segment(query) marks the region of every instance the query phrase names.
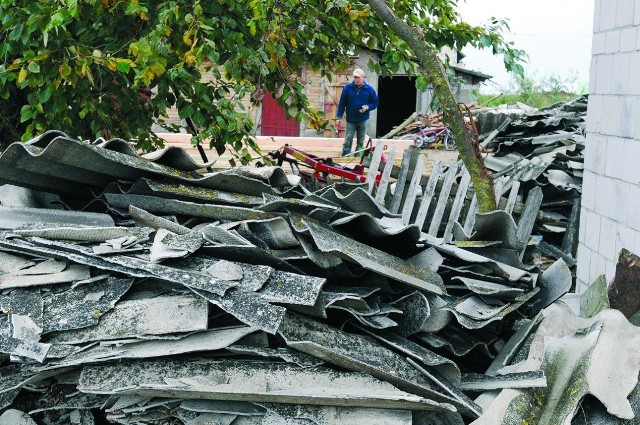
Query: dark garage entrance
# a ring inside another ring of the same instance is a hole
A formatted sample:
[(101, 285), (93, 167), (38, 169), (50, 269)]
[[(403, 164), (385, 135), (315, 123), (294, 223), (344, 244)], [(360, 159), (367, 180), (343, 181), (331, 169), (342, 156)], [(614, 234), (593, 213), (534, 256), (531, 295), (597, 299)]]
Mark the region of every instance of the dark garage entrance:
[(415, 86), (415, 77), (395, 76), (393, 77), (380, 77), (378, 81), (378, 86), (379, 104), (377, 116), (376, 136), (380, 137), (386, 134), (416, 111), (417, 90)]

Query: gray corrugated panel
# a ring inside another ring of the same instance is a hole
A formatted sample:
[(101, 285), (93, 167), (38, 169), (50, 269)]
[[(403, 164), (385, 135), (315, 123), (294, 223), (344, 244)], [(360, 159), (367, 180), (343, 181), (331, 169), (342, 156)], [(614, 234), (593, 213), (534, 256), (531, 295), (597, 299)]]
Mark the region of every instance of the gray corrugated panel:
[(370, 335), (381, 341), (385, 344), (432, 368), (448, 380), (454, 383), (459, 382), (461, 377), (460, 371), (456, 363), (449, 359), (438, 354), (411, 340), (402, 337), (391, 331), (385, 331), (381, 330), (375, 331), (368, 330), (356, 325), (357, 329)]
[(376, 344), (361, 336), (347, 333), (315, 321), (295, 315), (287, 315), (279, 331), (289, 346), (351, 370), (366, 372), (378, 378), (389, 382), (401, 389), (444, 403), (454, 405), (472, 416), (480, 414), (475, 407), (441, 392), (436, 384), (428, 380), (407, 362), (403, 356)]
[(378, 219), (367, 213), (356, 213), (331, 222), (331, 226), (340, 230), (346, 231), (362, 242), (368, 243), (381, 249), (386, 250), (384, 247), (393, 247), (393, 246), (405, 248), (415, 244), (419, 241), (421, 234), (419, 227), (417, 225), (403, 224), (401, 219), (382, 218)]
[(430, 238), (429, 243), (436, 242), (432, 245), (439, 251), (452, 256), (464, 262), (476, 263), (480, 263), (492, 270), (498, 275), (503, 277), (510, 282), (514, 282), (519, 281), (533, 287), (536, 282), (537, 276), (536, 274), (501, 263), (463, 249), (450, 245), (442, 244)]
[(539, 286), (541, 291), (532, 299), (533, 307), (529, 314), (531, 316), (535, 315), (543, 309), (547, 307), (561, 297), (571, 289), (572, 281), (572, 272), (563, 260), (560, 259), (556, 261), (541, 274)]
[[(196, 352), (212, 352), (226, 348), (248, 334), (255, 332), (255, 328), (243, 326), (230, 328), (208, 330), (208, 331), (185, 334), (181, 338), (173, 340), (135, 340), (122, 344), (109, 344), (103, 340), (102, 343), (70, 355), (58, 362), (50, 363), (49, 367), (67, 367), (93, 363), (127, 359), (138, 359), (156, 357), (167, 357)], [(182, 307), (178, 303), (175, 307)]]
[(277, 303), (311, 306), (315, 305), (321, 293), (322, 287), (326, 281), (326, 279), (313, 276), (297, 274), (276, 270), (271, 273), (269, 277), (258, 293), (270, 302), (279, 302)]
[[(144, 178), (136, 181), (127, 192), (131, 194), (148, 195), (169, 199), (185, 200), (199, 202), (207, 202), (225, 205), (235, 205), (249, 207), (261, 205), (264, 203), (262, 197), (227, 192), (184, 184), (179, 184), (163, 183)], [(117, 191), (109, 190), (113, 193), (124, 193), (121, 191)]]
[(107, 193), (105, 196), (109, 205), (121, 208), (127, 208), (131, 205), (148, 211), (154, 213), (184, 215), (199, 217), (215, 220), (229, 220), (234, 221), (252, 219), (270, 219), (278, 216), (272, 213), (264, 212), (254, 209), (240, 207), (206, 204), (202, 204), (191, 202), (160, 198), (146, 195), (122, 194), (113, 194)]
[(279, 306), (270, 304), (266, 298), (257, 293), (241, 289), (233, 289), (229, 291), (223, 296), (203, 290), (192, 288), (194, 292), (227, 312), (243, 323), (257, 328), (271, 334), (275, 334), (286, 313), (286, 308)]
[(286, 348), (277, 348), (259, 347), (237, 344), (233, 344), (225, 348), (230, 352), (233, 353), (267, 358), (280, 359), (304, 368), (312, 368), (323, 365), (325, 363), (323, 360), (311, 355), (299, 351)]
[(447, 310), (451, 311), (460, 325), (467, 329), (479, 329), (488, 325), (493, 322), (504, 319), (507, 315), (512, 313), (521, 307), (535, 295), (539, 291), (539, 287), (532, 290), (521, 295), (501, 309), (497, 312), (487, 309), (486, 312), (487, 317), (481, 317), (486, 310), (478, 310), (473, 318), (457, 310), (457, 306), (469, 299), (460, 299), (446, 307)]
[(154, 215), (134, 206), (129, 206), (129, 213), (136, 222), (137, 225), (153, 228), (157, 230), (161, 228), (166, 229), (177, 234), (185, 234), (192, 231), (188, 228), (168, 219)]
[(352, 302), (355, 300), (338, 300), (326, 306), (326, 309), (336, 309), (346, 311), (358, 321), (365, 326), (377, 329), (384, 329), (397, 326), (396, 322), (387, 316), (391, 313), (402, 314), (403, 311), (390, 305), (379, 305), (373, 301), (370, 306), (365, 300), (359, 300), (360, 303)]
[[(435, 349), (444, 349), (457, 357), (462, 357), (474, 351), (484, 354), (490, 355), (490, 351), (488, 345), (491, 341), (486, 342), (477, 338), (473, 335), (466, 332), (459, 327), (449, 326), (443, 330), (442, 335), (431, 333), (418, 333), (413, 338), (422, 343)], [(446, 334), (446, 338), (442, 336)]]
[(308, 231), (321, 251), (344, 257), (360, 265), (366, 269), (371, 270), (399, 281), (435, 293), (440, 294), (445, 292), (441, 276), (427, 269), (420, 269), (398, 258), (342, 235), (329, 229), (317, 222), (299, 217), (292, 220), (295, 230), (302, 232)]
[(186, 234), (177, 235), (165, 229), (159, 229), (156, 233), (153, 243), (150, 249), (149, 260), (155, 263), (162, 261), (163, 259), (183, 257), (191, 254), (198, 250), (205, 242), (201, 233), (193, 231)]
[(501, 375), (490, 376), (482, 374), (468, 373), (462, 375), (462, 381), (460, 384), (460, 389), (468, 391), (481, 391), (511, 388), (546, 388), (547, 382), (544, 372), (541, 369), (536, 371), (524, 372)]
[(182, 409), (200, 413), (204, 413), (208, 412), (215, 413), (226, 413), (244, 416), (262, 416), (266, 410), (253, 403), (248, 402), (225, 400), (227, 401), (217, 400), (201, 400), (191, 399), (189, 400), (183, 400), (180, 405)]
[(66, 258), (74, 262), (100, 269), (124, 273), (132, 277), (156, 278), (165, 281), (179, 283), (190, 288), (203, 288), (209, 291), (223, 294), (228, 289), (236, 285), (236, 283), (216, 280), (204, 274), (181, 270), (149, 262), (133, 257), (121, 255), (114, 255), (102, 257), (94, 255), (89, 249), (78, 245), (40, 239), (30, 242), (23, 240), (15, 239), (9, 240), (0, 238), (0, 246), (12, 249), (21, 252), (56, 258)]
[[(49, 394), (45, 394), (39, 399), (35, 409), (30, 410), (29, 413), (32, 414), (40, 412), (67, 409), (98, 409), (104, 404), (108, 397), (104, 395), (84, 394), (77, 391), (74, 387), (65, 386), (58, 388), (59, 397), (50, 397)], [(86, 423), (80, 423), (76, 422), (77, 425), (83, 425)], [(86, 424), (91, 424), (91, 421)]]
[(302, 424), (343, 425), (361, 425), (365, 424), (388, 425), (412, 425), (413, 421), (411, 411), (405, 410), (380, 409), (332, 406), (291, 405), (267, 403), (259, 403), (268, 410), (263, 421), (263, 425)]
[(254, 236), (266, 243), (269, 249), (284, 249), (298, 247), (300, 244), (295, 236), (288, 223), (284, 218), (280, 217), (263, 220), (245, 220), (241, 223), (239, 223), (239, 227), (248, 231)]
[(255, 208), (262, 211), (271, 212), (277, 212), (288, 211), (307, 214), (318, 209), (323, 210), (328, 214), (334, 213), (338, 211), (339, 207), (318, 197), (305, 197), (304, 199), (286, 198), (271, 196), (264, 194), (264, 204)]
[(324, 191), (320, 196), (336, 204), (349, 211), (360, 213), (367, 213), (376, 218), (380, 218), (384, 216), (392, 216), (383, 206), (379, 205), (371, 195), (362, 187), (355, 187), (352, 191), (345, 195), (333, 188), (330, 188)]
[(257, 265), (265, 265), (270, 266), (276, 269), (301, 274), (305, 274), (299, 268), (279, 258), (271, 252), (252, 245), (225, 245), (221, 244), (216, 246), (204, 246), (200, 249), (199, 253), (217, 258)]
[(518, 351), (535, 327), (540, 323), (541, 317), (539, 313), (534, 319), (520, 321), (517, 331), (513, 334), (500, 350), (486, 371), (485, 374), (490, 376), (497, 375), (501, 368), (511, 363)]
[(544, 175), (548, 179), (549, 183), (557, 187), (565, 190), (569, 190), (576, 189), (580, 191), (582, 187), (582, 179), (575, 178), (564, 172), (560, 170), (547, 169)]
[(456, 280), (462, 282), (466, 288), (479, 295), (483, 295), (494, 296), (503, 299), (511, 300), (520, 295), (525, 291), (521, 288), (515, 288), (511, 286), (499, 284), (494, 282), (468, 278), (459, 276), (454, 276), (451, 281)]
[(216, 163), (216, 160), (210, 161), (206, 163), (196, 163), (193, 159), (183, 148), (175, 146), (170, 146), (152, 152), (141, 155), (144, 158), (150, 161), (185, 171), (194, 171), (209, 167)]
[(0, 271), (3, 273), (9, 273), (13, 272), (29, 267), (34, 266), (36, 263), (29, 259), (19, 256), (0, 251)]
[[(49, 340), (56, 343), (76, 344), (80, 343), (115, 339), (134, 338), (147, 335), (159, 335), (207, 330), (208, 324), (208, 303), (199, 296), (190, 294), (182, 295), (162, 296), (146, 299), (119, 301), (114, 308), (105, 314), (96, 325), (78, 329), (55, 332), (51, 334)], [(170, 320), (163, 320), (169, 311), (173, 312)]]
[(141, 241), (146, 241), (152, 229), (139, 227), (135, 228), (115, 227), (57, 227), (53, 228), (29, 229), (17, 229), (13, 231), (13, 234), (25, 237), (31, 237), (35, 236), (50, 239), (69, 240), (91, 242), (102, 242), (113, 239), (132, 236)]
[(16, 274), (7, 274), (0, 276), (0, 289), (5, 289), (49, 285), (60, 283), (68, 283), (89, 278), (90, 274), (89, 268), (83, 265), (69, 265), (63, 271), (46, 274), (36, 274), (32, 275)]
[(477, 213), (471, 237), (472, 240), (479, 241), (500, 241), (499, 247), (503, 248), (522, 249), (523, 243), (519, 241), (516, 234), (517, 230), (516, 224), (512, 216), (506, 212), (501, 210), (496, 210), (488, 213)]
[(44, 322), (43, 331), (47, 332), (81, 328), (97, 324), (101, 317), (115, 306), (116, 302), (127, 292), (133, 283), (133, 279), (121, 279), (110, 277), (108, 279), (88, 284), (59, 293), (48, 294), (44, 299)]
[(9, 354), (13, 356), (23, 357), (41, 362), (45, 360), (47, 354), (52, 344), (45, 343), (41, 343), (32, 339), (15, 338), (8, 335), (4, 335), (0, 333), (0, 353)]
[(133, 394), (163, 397), (175, 397), (226, 400), (249, 400), (257, 402), (272, 402), (390, 408), (440, 410), (453, 410), (452, 406), (438, 403), (400, 391), (391, 385), (361, 373), (342, 372), (321, 368), (310, 370), (286, 363), (216, 361), (209, 359), (196, 359), (182, 360), (174, 359), (84, 367), (80, 379), (79, 390), (86, 393), (109, 394)]
[[(575, 316), (558, 302), (546, 311), (529, 350), (529, 358), (524, 362), (513, 366), (509, 372), (522, 372), (540, 369), (545, 372), (548, 382), (547, 389), (503, 390), (475, 424), (502, 424), (521, 423), (526, 420), (530, 423), (569, 423), (584, 396), (589, 393), (601, 402), (610, 414), (629, 421), (634, 419), (634, 411), (627, 398), (637, 385), (640, 360), (637, 354), (637, 348), (640, 343), (640, 330), (628, 322), (621, 313), (615, 310), (605, 310), (591, 319), (583, 319)], [(534, 402), (540, 409), (530, 409)]]
[(114, 222), (110, 215), (99, 213), (72, 211), (68, 211), (49, 209), (14, 207), (6, 207), (0, 206), (0, 229), (16, 229), (25, 225), (34, 223), (80, 225), (93, 226), (114, 226)]
[(58, 137), (52, 141), (43, 149), (19, 143), (11, 144), (0, 156), (0, 180), (29, 187), (82, 194), (87, 186), (102, 187), (117, 178), (132, 181), (142, 178), (162, 177), (177, 181), (220, 190), (235, 191), (240, 190), (245, 194), (258, 196), (264, 193), (277, 193), (276, 187), (284, 187), (290, 184), (286, 174), (280, 169), (274, 168), (257, 171), (242, 169), (235, 169), (204, 176), (194, 172), (187, 172), (151, 162), (142, 158), (106, 149), (86, 143), (66, 138)]
[(392, 304), (399, 307), (403, 312), (402, 316), (397, 318), (399, 325), (396, 331), (400, 336), (407, 337), (418, 332), (436, 332), (442, 330), (451, 321), (451, 314), (443, 308), (447, 303), (439, 297), (433, 294), (427, 294), (419, 291), (415, 291), (396, 300)]

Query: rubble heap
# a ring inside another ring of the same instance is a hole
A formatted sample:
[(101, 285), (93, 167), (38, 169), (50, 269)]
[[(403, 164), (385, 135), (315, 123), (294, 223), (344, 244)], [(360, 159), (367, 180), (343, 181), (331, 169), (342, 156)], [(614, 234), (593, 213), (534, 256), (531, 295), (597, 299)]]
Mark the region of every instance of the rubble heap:
[(589, 414), (630, 419), (638, 409), (626, 399), (636, 385), (640, 360), (635, 351), (640, 334), (618, 311), (593, 309), (580, 319), (562, 303), (553, 303), (571, 287), (571, 271), (561, 258), (545, 270), (515, 266), (497, 260), (489, 253), (509, 246), (509, 238), (470, 250), (427, 234), (388, 211), (359, 184), (335, 184), (311, 193), (279, 168), (234, 169), (205, 175), (181, 150), (171, 149), (147, 158), (136, 155), (122, 140), (81, 142), (52, 131), (26, 144), (13, 144), (0, 155), (0, 212), (0, 354), (0, 424), (317, 424), (528, 424), (568, 423), (586, 394), (592, 394), (607, 407), (593, 407)]
[(506, 117), (498, 127), (481, 139), (480, 143), (484, 150), (491, 153), (485, 159), (485, 164), (493, 173), (495, 180), (501, 176), (508, 176), (509, 181), (517, 180), (520, 186), (519, 199), (526, 199), (530, 191), (538, 186), (542, 189), (543, 200), (534, 233), (538, 234), (539, 248), (543, 255), (557, 259), (562, 258), (570, 265), (574, 265), (577, 250), (580, 202), (584, 164), (585, 128), (587, 105), (587, 95), (573, 101), (541, 109), (530, 109), (516, 119)]

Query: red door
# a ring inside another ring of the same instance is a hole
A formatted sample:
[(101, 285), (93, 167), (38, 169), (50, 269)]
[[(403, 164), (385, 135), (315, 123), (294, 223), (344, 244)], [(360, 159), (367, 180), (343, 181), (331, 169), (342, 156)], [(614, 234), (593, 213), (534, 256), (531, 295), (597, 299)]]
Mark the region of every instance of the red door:
[(262, 135), (273, 136), (299, 136), (299, 123), (293, 118), (286, 118), (285, 111), (276, 101), (272, 95), (269, 93), (264, 97), (262, 106), (261, 133)]

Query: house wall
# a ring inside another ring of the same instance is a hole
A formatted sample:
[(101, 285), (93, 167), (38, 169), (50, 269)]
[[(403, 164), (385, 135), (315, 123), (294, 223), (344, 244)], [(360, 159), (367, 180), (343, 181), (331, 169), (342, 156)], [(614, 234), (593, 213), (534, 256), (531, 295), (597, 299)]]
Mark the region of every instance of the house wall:
[(623, 248), (640, 255), (640, 76), (640, 0), (595, 0), (594, 27), (590, 73), (585, 162), (579, 240), (576, 291), (580, 293), (591, 283), (604, 272), (609, 283), (613, 277), (619, 252)]

